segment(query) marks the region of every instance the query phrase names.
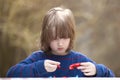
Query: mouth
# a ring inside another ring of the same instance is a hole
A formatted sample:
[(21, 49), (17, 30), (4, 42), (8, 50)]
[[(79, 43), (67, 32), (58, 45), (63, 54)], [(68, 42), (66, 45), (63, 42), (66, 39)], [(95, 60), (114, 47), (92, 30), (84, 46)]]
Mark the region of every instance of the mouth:
[(60, 49), (60, 51), (64, 49), (65, 48), (58, 48), (59, 51)]

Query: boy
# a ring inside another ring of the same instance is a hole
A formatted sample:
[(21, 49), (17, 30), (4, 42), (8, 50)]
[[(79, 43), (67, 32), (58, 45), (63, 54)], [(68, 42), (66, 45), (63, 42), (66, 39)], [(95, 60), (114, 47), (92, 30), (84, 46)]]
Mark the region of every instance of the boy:
[(75, 24), (73, 15), (71, 11), (72, 10), (62, 8), (60, 7), (57, 7), (50, 9), (46, 14), (43, 20), (41, 35), (41, 50), (35, 52), (27, 58), (14, 66), (10, 68), (7, 74), (7, 77), (113, 77), (114, 75), (114, 74), (110, 69), (105, 66), (101, 64), (97, 64), (93, 61), (81, 53), (80, 52), (76, 52), (72, 50), (74, 41), (75, 34), (74, 27), (75, 29)]

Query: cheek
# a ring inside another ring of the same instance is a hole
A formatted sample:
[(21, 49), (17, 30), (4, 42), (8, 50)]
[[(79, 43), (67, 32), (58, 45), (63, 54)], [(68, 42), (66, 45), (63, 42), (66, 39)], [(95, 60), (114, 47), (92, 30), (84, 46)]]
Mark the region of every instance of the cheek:
[(51, 48), (55, 48), (56, 46), (56, 42), (52, 41), (50, 44), (50, 46)]
[(64, 42), (68, 45), (70, 44), (70, 39), (69, 39)]

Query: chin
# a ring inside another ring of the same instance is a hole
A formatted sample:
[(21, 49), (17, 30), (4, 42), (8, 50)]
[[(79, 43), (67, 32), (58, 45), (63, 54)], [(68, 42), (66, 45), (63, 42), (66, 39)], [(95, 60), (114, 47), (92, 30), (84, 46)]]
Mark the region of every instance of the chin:
[(58, 52), (58, 55), (66, 55), (68, 53), (64, 52)]

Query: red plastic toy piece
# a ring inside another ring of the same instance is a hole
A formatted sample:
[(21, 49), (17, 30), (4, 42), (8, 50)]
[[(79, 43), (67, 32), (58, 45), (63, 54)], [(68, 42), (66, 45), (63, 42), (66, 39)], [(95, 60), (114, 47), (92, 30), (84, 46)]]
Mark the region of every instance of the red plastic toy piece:
[(72, 70), (80, 66), (80, 63), (73, 63), (75, 64), (71, 64), (69, 67), (70, 70)]
[(57, 65), (57, 67), (59, 70), (61, 66), (59, 65)]

